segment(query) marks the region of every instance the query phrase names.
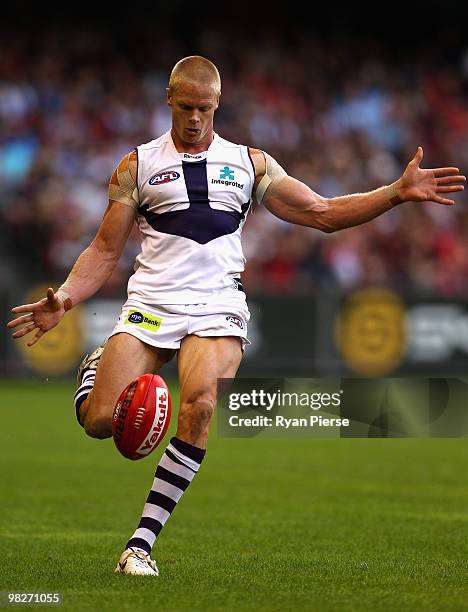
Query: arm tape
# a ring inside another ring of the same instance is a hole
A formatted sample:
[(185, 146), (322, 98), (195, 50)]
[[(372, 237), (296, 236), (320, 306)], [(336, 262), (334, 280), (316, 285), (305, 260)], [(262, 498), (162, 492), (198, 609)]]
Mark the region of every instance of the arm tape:
[(262, 201), (265, 193), (270, 186), (279, 182), (287, 175), (287, 173), (274, 158), (267, 153), (263, 152), (265, 157), (266, 169), (265, 173), (258, 185), (256, 191), (256, 198), (259, 205)]
[(109, 185), (109, 199), (129, 206), (135, 209), (139, 207), (139, 197), (137, 185), (137, 152), (133, 151), (123, 157), (119, 163), (112, 176)]

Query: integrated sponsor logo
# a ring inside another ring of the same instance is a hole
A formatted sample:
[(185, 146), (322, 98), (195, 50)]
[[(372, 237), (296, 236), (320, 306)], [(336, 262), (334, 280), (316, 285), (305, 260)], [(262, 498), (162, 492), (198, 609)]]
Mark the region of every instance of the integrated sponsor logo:
[(211, 182), (213, 184), (220, 184), (228, 186), (232, 186), (239, 189), (243, 189), (244, 185), (239, 183), (235, 180), (235, 172), (229, 166), (225, 166), (220, 170), (219, 179), (212, 179)]
[(160, 327), (162, 319), (161, 317), (158, 317), (149, 313), (143, 312), (136, 310), (130, 310), (128, 314), (126, 319), (125, 324), (130, 324), (155, 332), (157, 332)]
[(149, 181), (149, 185), (159, 185), (177, 180), (180, 176), (180, 173), (172, 170), (161, 172), (152, 176)]
[(166, 389), (157, 386), (156, 391), (156, 406), (154, 419), (150, 431), (145, 440), (137, 450), (136, 452), (142, 455), (147, 455), (158, 441), (163, 432), (168, 414), (168, 393)]
[(238, 317), (234, 316), (226, 316), (226, 320), (228, 321), (231, 326), (234, 325), (241, 329), (244, 329), (244, 324), (242, 320)]
[(226, 179), (232, 181), (234, 181), (234, 171), (230, 169), (230, 167), (229, 166), (225, 166), (225, 167), (221, 169), (219, 178), (222, 179)]
[(239, 189), (243, 189), (244, 188), (244, 184), (237, 183), (236, 181), (231, 181), (216, 179), (212, 179), (211, 182), (213, 184), (222, 184), (227, 186), (231, 186), (235, 187)]

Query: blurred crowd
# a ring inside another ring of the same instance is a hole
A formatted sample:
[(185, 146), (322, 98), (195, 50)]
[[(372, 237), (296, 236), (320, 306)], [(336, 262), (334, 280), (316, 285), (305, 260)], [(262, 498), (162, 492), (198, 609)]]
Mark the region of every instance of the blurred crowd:
[[(326, 197), (369, 190), (396, 180), (420, 144), (425, 148), (424, 166), (455, 165), (468, 172), (468, 53), (462, 50), (449, 62), (428, 49), (397, 59), (386, 46), (369, 39), (324, 39), (304, 31), (290, 40), (264, 32), (253, 47), (242, 39), (202, 29), (192, 47), (162, 30), (144, 28), (128, 41), (94, 28), (49, 28), (2, 34), (0, 58), (0, 219), (3, 227), (1, 272), (12, 277), (62, 282), (79, 254), (90, 243), (106, 207), (108, 179), (120, 157), (137, 145), (159, 136), (170, 127), (170, 116), (165, 100), (165, 89), (172, 64), (185, 54), (204, 54), (219, 66), (222, 79), (222, 102), (215, 121), (215, 130), (227, 139), (264, 149), (277, 159), (289, 173)], [(243, 241), (247, 264), (244, 280), (249, 292), (289, 293), (306, 291), (323, 284), (348, 288), (379, 284), (447, 296), (468, 294), (468, 220), (467, 195), (461, 194), (454, 208), (428, 204), (404, 204), (364, 226), (330, 234), (286, 224), (258, 206), (248, 216)], [(105, 291), (122, 293), (140, 245), (136, 228)]]

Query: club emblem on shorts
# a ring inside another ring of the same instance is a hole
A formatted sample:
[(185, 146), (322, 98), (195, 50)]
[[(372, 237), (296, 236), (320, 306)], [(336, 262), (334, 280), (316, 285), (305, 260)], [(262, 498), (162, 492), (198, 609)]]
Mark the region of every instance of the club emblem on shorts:
[(132, 324), (142, 328), (150, 331), (157, 332), (161, 324), (162, 318), (148, 313), (135, 310), (130, 310), (125, 321), (125, 324)]
[(244, 329), (244, 325), (242, 321), (239, 317), (233, 316), (226, 316), (226, 320), (228, 321), (231, 326), (234, 325), (235, 325), (241, 329)]
[(172, 170), (168, 170), (170, 171), (161, 172), (154, 175), (150, 178), (149, 183), (151, 185), (158, 185), (174, 181), (180, 177), (180, 173)]

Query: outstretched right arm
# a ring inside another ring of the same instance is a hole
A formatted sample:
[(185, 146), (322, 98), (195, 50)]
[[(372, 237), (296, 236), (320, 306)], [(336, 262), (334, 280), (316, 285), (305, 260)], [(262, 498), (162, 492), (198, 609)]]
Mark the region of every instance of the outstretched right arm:
[(136, 186), (136, 152), (132, 152), (123, 158), (112, 175), (109, 186), (109, 203), (98, 231), (94, 239), (78, 258), (65, 282), (55, 294), (51, 287), (47, 292), (47, 296), (38, 302), (15, 307), (11, 311), (16, 314), (25, 313), (8, 323), (7, 327), (14, 328), (25, 325), (13, 333), (13, 338), (19, 338), (37, 329), (35, 337), (27, 343), (29, 347), (35, 344), (43, 334), (57, 325), (67, 310), (90, 297), (99, 290), (111, 275), (119, 259), (135, 220), (135, 212), (138, 205)]

